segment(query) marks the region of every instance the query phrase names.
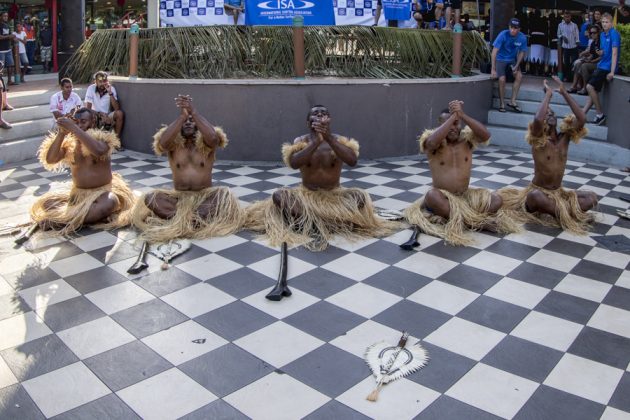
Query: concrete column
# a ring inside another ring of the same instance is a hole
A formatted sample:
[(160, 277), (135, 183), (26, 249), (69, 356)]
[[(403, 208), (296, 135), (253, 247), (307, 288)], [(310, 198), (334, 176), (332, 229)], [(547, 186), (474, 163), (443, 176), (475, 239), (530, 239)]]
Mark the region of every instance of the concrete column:
[(147, 20), (148, 28), (159, 28), (159, 0), (147, 0), (146, 5), (147, 3)]
[(515, 0), (491, 0), (491, 5), (490, 36), (490, 40), (492, 43), (501, 31), (508, 28), (509, 20), (515, 15)]
[(59, 2), (59, 7), (61, 27), (61, 43), (58, 55), (59, 61), (59, 66), (62, 67), (71, 55), (78, 49), (85, 39), (85, 0), (64, 0)]

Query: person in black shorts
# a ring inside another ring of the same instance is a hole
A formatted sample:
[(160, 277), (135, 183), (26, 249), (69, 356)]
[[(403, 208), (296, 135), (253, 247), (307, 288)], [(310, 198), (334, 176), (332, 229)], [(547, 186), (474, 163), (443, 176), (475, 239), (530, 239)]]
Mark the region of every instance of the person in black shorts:
[(452, 29), (451, 19), (452, 15), (451, 14), (454, 8), (454, 24), (460, 23), (460, 19), (462, 4), (462, 0), (444, 0), (445, 14), (446, 25), (445, 29), (450, 30)]

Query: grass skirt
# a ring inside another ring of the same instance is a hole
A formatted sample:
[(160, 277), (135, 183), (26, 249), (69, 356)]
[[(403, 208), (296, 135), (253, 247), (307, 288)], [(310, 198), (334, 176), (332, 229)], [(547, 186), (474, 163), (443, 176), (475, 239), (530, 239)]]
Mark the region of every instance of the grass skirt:
[[(177, 199), (176, 214), (172, 219), (163, 219), (153, 213), (145, 203), (145, 194), (138, 200), (133, 210), (132, 222), (141, 232), (141, 238), (151, 243), (166, 242), (174, 238), (201, 239), (232, 234), (241, 228), (243, 220), (243, 212), (237, 199), (227, 187), (212, 187), (197, 191), (184, 191), (157, 189), (152, 194), (162, 193)], [(202, 219), (196, 211), (204, 202), (217, 193), (215, 212), (208, 214), (207, 219)]]
[(46, 193), (34, 203), (30, 212), (32, 220), (39, 223), (44, 221), (65, 226), (60, 230), (54, 232), (63, 235), (70, 234), (80, 229), (83, 225), (83, 221), (95, 200), (102, 194), (106, 192), (111, 192), (115, 194), (119, 202), (117, 210), (109, 217), (107, 222), (90, 225), (95, 228), (107, 230), (121, 227), (131, 224), (131, 211), (136, 199), (132, 191), (119, 174), (113, 173), (112, 183), (93, 189), (85, 189), (77, 188), (71, 183), (60, 190)]
[(476, 231), (484, 229), (490, 229), (502, 234), (521, 232), (521, 224), (507, 213), (501, 210), (494, 214), (489, 214), (488, 209), (490, 208), (492, 195), (491, 190), (470, 188), (462, 194), (453, 194), (445, 190), (440, 190), (449, 201), (450, 209), (450, 216), (447, 220), (428, 211), (424, 205), (424, 198), (417, 201), (404, 211), (405, 217), (409, 224), (418, 226), (422, 232), (442, 238), (450, 245), (469, 245), (474, 242), (472, 238), (466, 231), (471, 230)]
[[(362, 237), (380, 237), (389, 235), (402, 227), (399, 223), (383, 220), (374, 214), (374, 208), (369, 194), (359, 188), (338, 188), (331, 190), (311, 190), (301, 186), (291, 189), (283, 189), (291, 201), (286, 204), (290, 207), (296, 205), (303, 210), (299, 218), (286, 217), (283, 213), (273, 202), (272, 198), (252, 203), (246, 210), (246, 220), (245, 227), (258, 232), (264, 232), (272, 246), (278, 246), (284, 241), (291, 247), (302, 245), (313, 251), (320, 251), (326, 248), (335, 235), (339, 235), (349, 240), (355, 240)], [(359, 202), (364, 202), (363, 207), (359, 208)]]
[[(550, 190), (542, 188), (531, 183), (526, 189), (520, 189), (505, 187), (498, 191), (503, 200), (503, 208), (514, 213), (514, 217), (519, 219), (522, 223), (535, 223), (552, 227), (559, 227), (563, 229), (579, 235), (585, 235), (594, 219), (593, 215), (586, 212), (582, 211), (579, 205), (577, 193), (573, 190), (568, 190), (561, 187), (554, 190)], [(538, 190), (554, 201), (556, 208), (556, 217), (542, 213), (531, 213), (526, 210), (526, 200), (529, 193), (534, 190)]]

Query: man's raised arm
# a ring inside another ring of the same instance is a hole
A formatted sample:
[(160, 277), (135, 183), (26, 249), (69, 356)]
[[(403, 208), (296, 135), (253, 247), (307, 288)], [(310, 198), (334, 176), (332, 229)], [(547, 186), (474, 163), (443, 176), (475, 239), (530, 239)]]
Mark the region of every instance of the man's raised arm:
[(491, 135), (485, 126), (480, 122), (468, 115), (463, 111), (463, 101), (456, 100), (449, 103), (449, 110), (452, 114), (456, 114), (473, 132), (481, 141), (481, 143), (485, 143), (490, 139)]
[[(67, 131), (72, 133), (91, 154), (98, 157), (107, 154), (109, 151), (109, 147), (106, 143), (96, 140), (85, 131), (82, 130), (71, 118), (64, 117), (57, 120), (58, 126)], [(92, 118), (91, 113), (89, 118)], [(84, 112), (81, 117), (85, 114)]]
[(563, 97), (569, 106), (572, 112), (576, 118), (573, 124), (573, 128), (580, 129), (585, 125), (586, 121), (586, 116), (583, 110), (566, 90), (564, 85), (560, 79), (556, 76), (553, 76), (553, 80), (558, 84), (558, 88), (556, 89)]
[(530, 134), (535, 137), (539, 137), (543, 134), (544, 126), (545, 119), (546, 119), (550, 102), (553, 95), (553, 91), (548, 86), (547, 80), (543, 80), (545, 96), (536, 114), (535, 115), (533, 123), (530, 130)]
[(209, 147), (215, 148), (219, 140), (213, 127), (206, 118), (199, 114), (193, 106), (192, 103), (192, 99), (188, 96), (179, 95), (176, 99), (177, 106), (185, 110), (192, 118), (197, 128), (202, 135), (205, 144)]
[[(162, 134), (159, 141), (160, 147), (165, 150), (169, 150), (172, 148), (174, 140), (181, 131), (183, 125), (188, 118), (188, 113), (185, 109), (180, 107), (180, 114), (177, 119), (172, 122), (166, 129)], [(177, 104), (177, 97), (176, 102)]]

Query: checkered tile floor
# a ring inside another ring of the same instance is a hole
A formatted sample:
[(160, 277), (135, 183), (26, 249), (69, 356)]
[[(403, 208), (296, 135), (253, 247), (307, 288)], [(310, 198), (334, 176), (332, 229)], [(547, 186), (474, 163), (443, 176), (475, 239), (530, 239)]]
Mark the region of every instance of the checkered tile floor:
[[(228, 237), (198, 241), (166, 271), (160, 271), (160, 262), (149, 256), (149, 271), (133, 277), (125, 273), (137, 254), (133, 231), (99, 232), (86, 229), (71, 239), (36, 239), (16, 250), (7, 236), (0, 241), (0, 419), (73, 418), (165, 418), (212, 419), (219, 418), (298, 419), (418, 418), (471, 419), (483, 418), (614, 419), (630, 417), (630, 254), (610, 252), (591, 238), (596, 235), (630, 234), (630, 221), (617, 218), (616, 209), (627, 209), (630, 204), (615, 197), (630, 192), (630, 177), (618, 170), (569, 161), (565, 186), (592, 189), (601, 196), (599, 220), (590, 237), (578, 237), (553, 229), (529, 225), (525, 233), (501, 238), (491, 233), (477, 233), (475, 247), (448, 247), (440, 240), (422, 234), (417, 252), (403, 252), (397, 245), (408, 238), (409, 231), (356, 243), (337, 242), (322, 254), (300, 249), (290, 250), (289, 275), (293, 296), (275, 304), (264, 299), (278, 272), (280, 254), (245, 231)], [(401, 210), (429, 188), (430, 176), (426, 162), (411, 159), (367, 162), (343, 173), (344, 185), (366, 188), (380, 207)], [(381, 340), (396, 342), (404, 329), (427, 348), (431, 359), (425, 368), (384, 388), (376, 404), (364, 399), (375, 384), (361, 356), (368, 345)], [(22, 220), (33, 199), (69, 176), (44, 172), (36, 162), (13, 168), (0, 168), (0, 208), (3, 223)], [(267, 197), (275, 188), (299, 182), (295, 172), (279, 166), (217, 164), (216, 183), (230, 186), (244, 202)], [(473, 185), (495, 189), (510, 184), (524, 187), (532, 175), (530, 155), (489, 148), (476, 152)], [(115, 156), (114, 167), (139, 191), (169, 184), (170, 173), (165, 161), (126, 152)]]

